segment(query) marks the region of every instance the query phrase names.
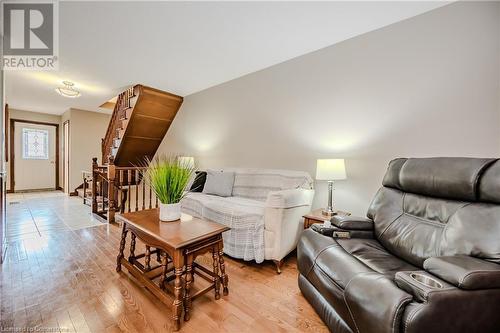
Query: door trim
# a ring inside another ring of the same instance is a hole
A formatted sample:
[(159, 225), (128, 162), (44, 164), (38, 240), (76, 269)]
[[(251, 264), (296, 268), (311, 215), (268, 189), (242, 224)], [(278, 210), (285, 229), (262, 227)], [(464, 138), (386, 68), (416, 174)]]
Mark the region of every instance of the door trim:
[(59, 123), (51, 123), (35, 121), (19, 119), (10, 119), (10, 139), (9, 145), (10, 153), (9, 151), (10, 159), (10, 188), (8, 193), (13, 193), (15, 190), (14, 175), (15, 177), (15, 147), (14, 143), (15, 135), (15, 122), (39, 125), (55, 126), (56, 140), (55, 176), (55, 186), (56, 190), (60, 190), (59, 177)]
[[(63, 185), (60, 189), (64, 192), (67, 190), (69, 195), (71, 193), (69, 187), (69, 181), (70, 159), (70, 150), (68, 147), (68, 156), (66, 156), (66, 141), (69, 145), (70, 139), (70, 121), (69, 119), (65, 121), (64, 122), (62, 127), (63, 139), (62, 148), (63, 158), (63, 165), (62, 170), (63, 178)], [(68, 178), (68, 189), (65, 190), (64, 185), (66, 181), (65, 177), (67, 176)], [(67, 164), (68, 175), (65, 174), (66, 166)], [(67, 125), (67, 133), (65, 133), (65, 127), (66, 123)], [(68, 136), (68, 139), (66, 140), (65, 134)]]

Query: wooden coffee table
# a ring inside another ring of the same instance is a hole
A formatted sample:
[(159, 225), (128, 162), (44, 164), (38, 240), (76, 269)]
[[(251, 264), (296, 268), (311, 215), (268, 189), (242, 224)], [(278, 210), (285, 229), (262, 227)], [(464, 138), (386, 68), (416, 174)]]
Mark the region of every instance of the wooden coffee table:
[[(228, 294), (228, 278), (225, 272), (222, 233), (230, 228), (220, 224), (184, 215), (180, 220), (172, 222), (160, 222), (157, 209), (151, 209), (116, 216), (117, 221), (121, 221), (123, 225), (119, 253), (117, 257), (117, 272), (121, 272), (121, 265), (125, 266), (132, 275), (164, 303), (168, 305), (171, 301), (166, 291), (172, 292), (174, 296), (173, 306), (173, 314), (174, 330), (178, 330), (180, 326), (180, 316), (184, 307), (184, 321), (190, 320), (191, 300), (213, 289), (215, 289), (215, 299), (220, 298), (220, 287), (222, 283), (224, 296)], [(198, 291), (195, 295), (191, 295), (191, 288), (194, 273), (211, 282), (210, 286)], [(194, 261), (195, 257), (211, 251), (213, 260), (213, 272)], [(136, 238), (140, 239), (146, 246), (145, 253), (135, 255)], [(131, 233), (130, 254), (129, 258), (125, 260), (124, 253), (128, 231)], [(151, 254), (156, 254), (159, 265), (151, 266)], [(174, 279), (173, 287), (168, 283)], [(173, 267), (169, 269), (168, 265), (173, 262)], [(153, 280), (160, 277), (158, 284)], [(138, 261), (144, 257), (144, 264)], [(173, 270), (173, 275), (169, 275)], [(155, 248), (152, 252), (151, 248)]]

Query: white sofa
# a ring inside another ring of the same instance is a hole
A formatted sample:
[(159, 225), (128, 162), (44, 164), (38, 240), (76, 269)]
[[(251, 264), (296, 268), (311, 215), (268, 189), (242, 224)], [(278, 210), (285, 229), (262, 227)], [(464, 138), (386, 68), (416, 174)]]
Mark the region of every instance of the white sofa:
[(310, 211), (314, 194), (312, 178), (306, 172), (282, 170), (262, 169), (234, 169), (222, 169), (235, 173), (235, 180), (231, 197), (223, 197), (196, 192), (191, 192), (186, 195), (181, 202), (183, 212), (187, 214), (217, 222), (232, 228), (223, 234), (224, 244), (224, 252), (229, 256), (246, 260), (254, 260), (258, 263), (268, 260), (274, 260), (279, 274), (284, 257), (295, 249), (301, 232), (303, 228), (303, 215)]

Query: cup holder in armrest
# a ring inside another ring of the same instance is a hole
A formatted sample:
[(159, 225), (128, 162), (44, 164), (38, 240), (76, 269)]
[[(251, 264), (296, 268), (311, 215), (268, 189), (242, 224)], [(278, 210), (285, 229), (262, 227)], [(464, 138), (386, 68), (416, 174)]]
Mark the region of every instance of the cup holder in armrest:
[(400, 288), (413, 295), (415, 300), (422, 302), (426, 301), (431, 293), (445, 291), (451, 289), (456, 289), (455, 287), (446, 282), (434, 277), (425, 271), (402, 271), (395, 274), (395, 282), (398, 286)]
[(418, 273), (412, 273), (411, 272), (410, 277), (416, 281), (430, 288), (444, 289), (442, 288), (444, 288), (443, 284), (438, 281), (430, 276)]

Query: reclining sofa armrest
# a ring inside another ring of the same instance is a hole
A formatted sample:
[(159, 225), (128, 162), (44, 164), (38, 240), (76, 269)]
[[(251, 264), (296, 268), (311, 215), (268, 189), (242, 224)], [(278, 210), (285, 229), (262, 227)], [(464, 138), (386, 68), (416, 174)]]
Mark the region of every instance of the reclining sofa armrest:
[(374, 229), (374, 224), (372, 220), (367, 218), (352, 216), (342, 216), (336, 215), (331, 218), (332, 225), (344, 230), (370, 231)]
[(367, 218), (352, 216), (344, 216), (336, 215), (330, 218), (331, 226), (319, 225), (320, 224), (311, 226), (312, 229), (324, 235), (331, 236), (334, 238), (374, 238), (374, 225), (373, 221)]
[(356, 326), (357, 332), (362, 333), (393, 333), (400, 332), (401, 320), (405, 307), (414, 297), (401, 289), (391, 280), (385, 276), (378, 273), (361, 273), (352, 278), (345, 288), (344, 298), (349, 310), (351, 316)]
[(291, 189), (276, 191), (271, 191), (268, 195), (266, 201), (266, 207), (271, 208), (275, 208), (282, 209), (298, 207), (305, 206), (311, 206), (313, 200), (314, 194), (314, 190), (297, 188), (299, 189)]
[(329, 236), (335, 238), (356, 238), (373, 239), (374, 235), (373, 230), (347, 230), (339, 228), (335, 226), (326, 226), (320, 223), (311, 225), (311, 229), (325, 236)]
[(437, 276), (446, 281), (459, 288), (468, 290), (487, 289), (500, 288), (500, 265), (477, 258), (463, 255), (451, 256), (431, 257), (424, 261), (424, 269), (432, 274)]
[(437, 278), (425, 271), (400, 271), (395, 274), (394, 282), (401, 288), (413, 296), (415, 300), (422, 303), (427, 302), (432, 294), (438, 292), (447, 292), (451, 290), (459, 290), (455, 287), (442, 280)]

